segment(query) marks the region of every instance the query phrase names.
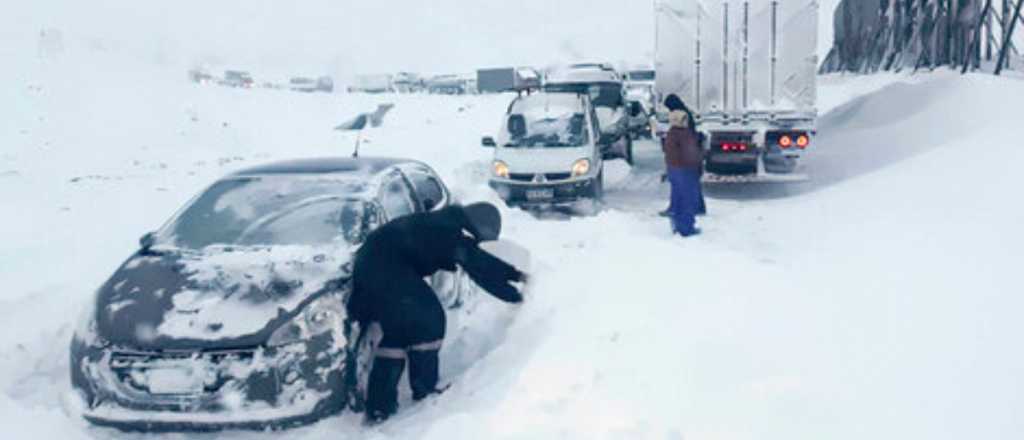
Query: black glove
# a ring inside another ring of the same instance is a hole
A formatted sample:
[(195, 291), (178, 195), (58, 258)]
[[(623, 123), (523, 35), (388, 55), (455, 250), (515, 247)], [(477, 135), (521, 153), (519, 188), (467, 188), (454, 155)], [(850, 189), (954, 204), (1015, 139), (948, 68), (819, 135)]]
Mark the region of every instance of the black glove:
[(475, 283), (492, 295), (503, 301), (511, 303), (520, 303), (523, 299), (522, 295), (512, 282), (525, 282), (527, 276), (511, 265), (489, 253), (481, 249), (474, 243), (470, 241), (463, 241), (456, 251), (458, 263)]

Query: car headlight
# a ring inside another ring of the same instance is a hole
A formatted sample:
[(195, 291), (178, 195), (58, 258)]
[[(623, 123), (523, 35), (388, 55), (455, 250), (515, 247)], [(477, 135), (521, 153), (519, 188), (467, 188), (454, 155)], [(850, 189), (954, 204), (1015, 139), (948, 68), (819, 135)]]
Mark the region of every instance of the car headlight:
[(577, 177), (585, 175), (590, 171), (591, 164), (589, 159), (580, 159), (573, 163), (571, 169), (571, 173), (573, 177)]
[(509, 178), (509, 169), (508, 165), (501, 161), (493, 161), (493, 172), (495, 176), (503, 178)]
[(335, 295), (324, 295), (308, 305), (290, 321), (273, 332), (268, 341), (268, 346), (280, 346), (309, 341), (313, 337), (334, 330), (338, 330), (342, 328), (345, 315), (344, 308), (340, 298)]

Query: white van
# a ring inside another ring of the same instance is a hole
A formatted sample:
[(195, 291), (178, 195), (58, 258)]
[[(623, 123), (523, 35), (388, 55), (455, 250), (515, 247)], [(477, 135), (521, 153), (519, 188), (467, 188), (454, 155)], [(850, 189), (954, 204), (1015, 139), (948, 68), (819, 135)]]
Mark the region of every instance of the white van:
[(601, 131), (596, 114), (587, 95), (568, 93), (537, 93), (516, 98), (509, 107), (496, 138), (483, 137), (483, 146), (495, 149), (489, 183), (509, 205), (521, 206), (563, 204), (585, 199), (601, 200), (603, 193), (603, 161), (598, 142)]

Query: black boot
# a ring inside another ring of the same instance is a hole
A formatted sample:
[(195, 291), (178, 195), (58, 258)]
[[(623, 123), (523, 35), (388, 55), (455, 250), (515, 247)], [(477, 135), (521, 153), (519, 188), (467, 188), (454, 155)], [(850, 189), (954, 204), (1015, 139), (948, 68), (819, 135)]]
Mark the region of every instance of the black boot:
[(397, 387), (405, 366), (405, 359), (375, 357), (369, 379), (366, 403), (366, 423), (370, 425), (381, 423), (392, 415), (396, 413), (398, 408), (397, 397)]
[(424, 399), (430, 395), (439, 393), (437, 386), (439, 378), (439, 350), (411, 350), (408, 352), (409, 364), (409, 380), (413, 395), (413, 399), (418, 401)]

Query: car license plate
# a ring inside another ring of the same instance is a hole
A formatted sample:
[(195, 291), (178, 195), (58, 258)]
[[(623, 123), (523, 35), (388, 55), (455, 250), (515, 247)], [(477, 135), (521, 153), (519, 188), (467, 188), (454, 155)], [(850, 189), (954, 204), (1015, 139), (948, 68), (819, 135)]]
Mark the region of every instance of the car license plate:
[(147, 371), (148, 388), (151, 393), (156, 394), (194, 394), (203, 392), (204, 385), (202, 377), (192, 368), (156, 368)]
[(537, 189), (535, 190), (526, 190), (526, 198), (529, 200), (546, 200), (554, 198), (554, 189)]

